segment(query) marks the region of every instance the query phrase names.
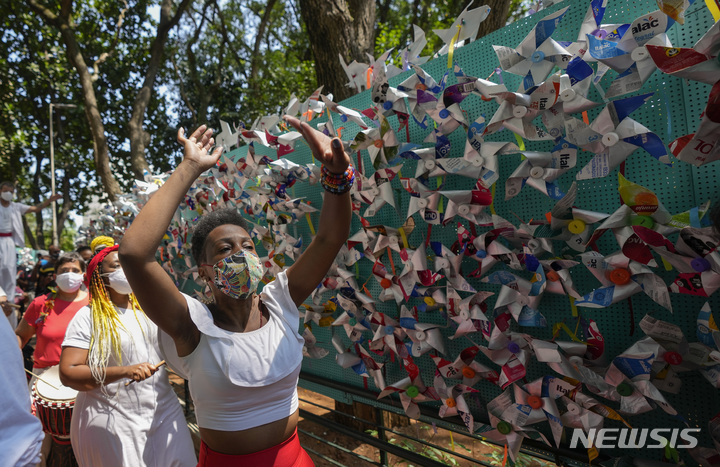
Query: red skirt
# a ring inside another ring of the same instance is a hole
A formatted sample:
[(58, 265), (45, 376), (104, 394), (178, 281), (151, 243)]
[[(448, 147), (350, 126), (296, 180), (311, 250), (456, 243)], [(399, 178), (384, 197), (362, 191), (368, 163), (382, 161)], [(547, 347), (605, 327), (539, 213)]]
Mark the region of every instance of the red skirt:
[(314, 467), (315, 464), (305, 450), (301, 447), (296, 429), (294, 433), (290, 438), (275, 446), (255, 453), (244, 455), (231, 455), (219, 453), (212, 450), (203, 442), (201, 442), (198, 467), (278, 467)]

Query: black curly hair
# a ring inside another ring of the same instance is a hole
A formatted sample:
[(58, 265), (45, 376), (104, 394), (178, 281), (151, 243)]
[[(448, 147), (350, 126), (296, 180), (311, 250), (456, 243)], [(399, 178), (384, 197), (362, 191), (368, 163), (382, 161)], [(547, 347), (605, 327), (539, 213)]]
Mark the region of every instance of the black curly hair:
[(248, 223), (235, 208), (224, 208), (209, 213), (201, 217), (201, 218), (194, 228), (191, 243), (191, 252), (196, 264), (200, 266), (204, 254), (205, 244), (208, 235), (216, 228), (220, 226), (229, 224), (238, 226), (248, 231)]

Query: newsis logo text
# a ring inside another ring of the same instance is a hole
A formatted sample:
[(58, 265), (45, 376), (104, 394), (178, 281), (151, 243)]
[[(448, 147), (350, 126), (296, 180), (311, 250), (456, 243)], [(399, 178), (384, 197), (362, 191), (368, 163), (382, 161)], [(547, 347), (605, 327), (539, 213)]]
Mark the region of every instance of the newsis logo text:
[(586, 450), (594, 446), (599, 449), (619, 448), (623, 449), (652, 448), (664, 448), (668, 443), (671, 448), (680, 448), (689, 449), (698, 446), (696, 434), (700, 432), (700, 428), (687, 428), (683, 429), (673, 428), (657, 428), (653, 429), (641, 428), (613, 428), (591, 429), (586, 433), (581, 429), (575, 428), (573, 432), (570, 444), (570, 448), (577, 448), (580, 443)]

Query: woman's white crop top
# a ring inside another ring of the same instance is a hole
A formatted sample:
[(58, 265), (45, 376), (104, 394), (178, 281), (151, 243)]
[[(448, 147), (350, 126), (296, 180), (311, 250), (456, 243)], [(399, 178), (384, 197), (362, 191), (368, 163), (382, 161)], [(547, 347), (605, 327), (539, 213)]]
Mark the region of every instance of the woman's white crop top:
[(173, 340), (165, 333), (160, 330), (160, 348), (171, 368), (189, 381), (190, 391), (195, 407), (199, 427), (223, 431), (239, 431), (259, 426), (290, 416), (298, 409), (297, 385), (303, 354), (304, 338), (298, 333), (299, 321), (298, 309), (291, 298), (288, 290), (287, 277), (284, 271), (277, 275), (276, 279), (265, 286), (260, 297), (269, 312), (269, 321), (259, 329), (244, 333), (237, 333), (224, 330), (215, 325), (211, 312), (204, 304), (185, 294), (191, 318), (201, 332), (201, 339), (195, 350), (187, 357), (178, 357)]

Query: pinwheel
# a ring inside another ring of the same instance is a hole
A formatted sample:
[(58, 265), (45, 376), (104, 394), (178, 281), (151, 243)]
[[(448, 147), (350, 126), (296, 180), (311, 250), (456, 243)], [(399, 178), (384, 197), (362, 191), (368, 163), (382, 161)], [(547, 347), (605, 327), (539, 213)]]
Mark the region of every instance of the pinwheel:
[(447, 279), (449, 284), (455, 289), (465, 292), (476, 293), (475, 289), (466, 281), (462, 275), (460, 268), (463, 256), (454, 254), (448, 247), (439, 242), (430, 242), (430, 246), (434, 254), (434, 267), (436, 272), (442, 271)]
[(463, 302), (457, 311), (451, 314), (450, 318), (458, 325), (454, 335), (450, 338), (453, 339), (477, 332), (481, 332), (489, 338), (490, 334), (490, 322), (485, 313), (487, 310), (487, 304), (483, 302), (489, 297), (494, 294), (490, 292), (479, 291), (468, 299), (461, 301)]
[(596, 154), (590, 162), (576, 174), (576, 178), (580, 180), (605, 177), (639, 147), (643, 148), (656, 159), (667, 165), (671, 164), (662, 140), (654, 133), (629, 116), (651, 97), (651, 93), (617, 100), (607, 104), (589, 126), (577, 118), (566, 116), (565, 120), (566, 138), (569, 142)]
[(598, 308), (604, 308), (640, 292), (644, 292), (658, 304), (671, 311), (672, 307), (668, 290), (663, 280), (650, 269), (644, 265), (629, 259), (620, 252), (615, 253), (606, 257), (596, 251), (592, 251), (581, 254), (582, 261), (594, 276), (604, 285), (587, 294), (575, 302), (577, 307)]
[(220, 133), (215, 137), (215, 141), (217, 146), (222, 146), (224, 152), (229, 152), (233, 146), (237, 146), (239, 138), (240, 133), (236, 128), (234, 132), (228, 123), (222, 120), (219, 120), (220, 125), (221, 129)]
[(442, 405), (439, 410), (439, 416), (443, 418), (451, 416), (459, 415), (467, 427), (470, 433), (474, 433), (474, 418), (467, 404), (464, 399), (463, 395), (469, 393), (477, 393), (478, 391), (463, 384), (456, 384), (448, 388), (440, 373), (436, 370), (434, 381), (434, 388), (439, 397), (442, 402)]
[(365, 378), (372, 377), (375, 385), (379, 389), (386, 388), (382, 369), (384, 364), (378, 363), (372, 358), (367, 350), (357, 343), (353, 344), (354, 353), (346, 350), (339, 336), (335, 335), (331, 340), (336, 351), (336, 361), (343, 369), (351, 368), (357, 374)]
[(501, 104), (487, 125), (484, 134), (489, 135), (506, 128), (523, 138), (531, 141), (550, 140), (555, 139), (539, 126), (532, 123), (535, 118), (551, 108), (555, 103), (558, 97), (558, 90), (557, 81), (546, 81), (537, 86), (531, 88), (523, 93), (499, 92), (492, 96)]
[(388, 166), (388, 160), (393, 159), (397, 153), (397, 148), (399, 144), (395, 134), (388, 121), (382, 114), (376, 114), (379, 121), (379, 126), (367, 129), (357, 133), (354, 139), (349, 146), (350, 150), (355, 151), (367, 149), (373, 165), (376, 169)]
[(404, 188), (410, 194), (408, 212), (406, 217), (410, 219), (413, 214), (420, 213), (421, 218), (428, 224), (434, 224), (432, 225), (442, 224), (444, 218), (444, 214), (440, 212), (439, 207), (441, 196), (439, 192), (429, 189), (422, 183), (415, 179), (407, 179), (403, 178), (401, 181)]
[(517, 195), (526, 184), (534, 188), (552, 199), (560, 200), (565, 194), (554, 181), (576, 164), (577, 147), (561, 139), (551, 152), (536, 152), (522, 151), (525, 158), (512, 174), (507, 179), (505, 188), (506, 200), (510, 199)]
[(720, 115), (718, 111), (720, 98), (720, 64), (717, 59), (720, 54), (720, 25), (716, 22), (692, 48), (672, 48), (648, 45), (647, 49), (655, 64), (665, 73), (682, 78), (694, 80), (712, 85), (705, 110), (700, 123), (694, 134), (688, 134), (677, 139), (669, 145), (672, 154), (682, 161), (698, 166), (706, 164), (720, 159)]
[(398, 277), (398, 285), (406, 302), (414, 294), (417, 284), (426, 287), (432, 286), (445, 276), (438, 274), (427, 267), (427, 257), (423, 248), (419, 248), (414, 250), (403, 249), (400, 255), (405, 267)]
[(571, 260), (555, 259), (550, 260), (541, 260), (539, 261), (543, 268), (546, 279), (546, 286), (545, 291), (549, 293), (564, 295), (568, 295), (577, 299), (582, 297), (577, 291), (574, 286), (570, 272), (571, 268), (579, 264), (579, 262)]
[(466, 386), (471, 387), (481, 380), (486, 380), (492, 383), (497, 384), (499, 377), (497, 372), (479, 363), (475, 359), (480, 349), (477, 345), (464, 349), (453, 363), (437, 355), (432, 357), (438, 371), (444, 378), (451, 379), (462, 379), (462, 384)]
[(305, 342), (302, 350), (303, 356), (314, 359), (318, 359), (323, 358), (328, 355), (329, 351), (321, 347), (317, 346), (317, 341), (315, 337), (312, 333), (309, 327), (305, 326), (302, 336)]
[(473, 189), (467, 190), (439, 191), (448, 201), (444, 214), (443, 223), (447, 223), (451, 221), (453, 217), (458, 216), (463, 218), (476, 225), (488, 224), (493, 220), (489, 213), (484, 212), (485, 208), (492, 205), (493, 201), (491, 191), (485, 187), (478, 181)]
[(363, 115), (359, 112), (341, 105), (334, 102), (327, 96), (321, 94), (321, 97), (327, 109), (334, 113), (337, 113), (340, 117), (341, 122), (345, 123), (349, 121), (353, 122), (364, 130), (368, 128), (367, 124), (363, 120)]
[(370, 321), (375, 330), (372, 338), (368, 346), (369, 349), (379, 354), (383, 354), (391, 352), (401, 358), (405, 358), (409, 355), (407, 347), (402, 343), (406, 335), (404, 329), (400, 327), (398, 322), (383, 313), (376, 312), (371, 315)]
[(652, 383), (660, 390), (676, 394), (680, 392), (681, 379), (677, 377), (677, 373), (695, 370), (700, 371), (716, 388), (720, 388), (720, 379), (712, 376), (717, 374), (717, 368), (711, 371), (711, 368), (720, 365), (720, 352), (700, 342), (688, 342), (679, 326), (668, 322), (659, 320), (647, 314), (641, 321), (639, 327), (651, 338), (660, 345), (660, 351), (653, 364), (653, 376)]
[(437, 131), (444, 135), (448, 135), (454, 131), (461, 125), (466, 126), (468, 125), (459, 104), (454, 102), (446, 107), (444, 99), (439, 99), (429, 92), (417, 89), (417, 106), (421, 109), (434, 121), (437, 126)]
[[(422, 128), (426, 128), (425, 119), (426, 114), (419, 102), (419, 97), (417, 93), (427, 91), (437, 95), (443, 92), (446, 83), (447, 73), (443, 78), (439, 84), (433, 78), (417, 65), (412, 65), (415, 73), (398, 85), (398, 90), (407, 94), (407, 98), (411, 113), (417, 124)], [(424, 94), (420, 95), (425, 98)]]
[(706, 345), (711, 348), (716, 350), (720, 349), (720, 332), (712, 315), (712, 311), (709, 303), (707, 301), (699, 312), (697, 320), (697, 335), (698, 341)]
[(497, 271), (483, 278), (482, 282), (497, 284), (501, 284), (501, 288), (496, 301), (494, 313), (496, 317), (508, 311), (521, 326), (538, 327), (544, 327), (548, 324), (545, 318), (538, 309), (545, 287), (546, 282), (542, 266), (538, 265), (535, 271), (535, 282), (531, 282), (505, 271)]
[(510, 459), (514, 462), (517, 458), (524, 438), (531, 438), (531, 434), (539, 436), (548, 444), (547, 439), (541, 434), (532, 428), (524, 426), (526, 421), (527, 415), (517, 409), (512, 399), (512, 390), (509, 388), (487, 404), (491, 425), (494, 429), (483, 433), (484, 437), (507, 446)]
[[(664, 207), (654, 192), (640, 185), (634, 183), (619, 174), (619, 190), (621, 198), (624, 204), (614, 213), (607, 218), (593, 233), (587, 244), (593, 244), (608, 229), (612, 229), (624, 255), (629, 258), (640, 263), (655, 266), (655, 261), (651, 253), (650, 247), (641, 239), (638, 233), (643, 231), (646, 238), (653, 236), (653, 243), (657, 244), (660, 240), (660, 236), (665, 237), (684, 227), (700, 223), (709, 209), (709, 203), (673, 216)], [(642, 228), (649, 229), (656, 232), (659, 236), (646, 232)]]
[[(486, 142), (482, 137), (485, 130), (485, 118), (481, 114), (469, 127), (467, 133), (467, 139), (464, 152), (463, 160), (469, 162), (472, 166), (480, 169), (480, 173), (474, 178), (486, 188), (490, 188), (499, 178), (499, 173), (497, 156), (507, 154), (516, 153), (520, 151), (516, 144), (508, 142)], [(455, 173), (447, 168), (443, 164), (443, 168), (446, 172)], [(458, 170), (458, 175), (463, 175), (462, 170)], [(450, 161), (455, 159), (447, 159)]]
[[(494, 224), (496, 228), (488, 232), (482, 234), (472, 239), (473, 253), (469, 256), (480, 263), (478, 269), (469, 274), (470, 277), (481, 277), (487, 273), (496, 263), (501, 262), (513, 269), (520, 270), (522, 266), (515, 252), (503, 244), (500, 240), (503, 236), (501, 235), (509, 229), (501, 224), (500, 228), (495, 221), (502, 218), (493, 215)], [(515, 226), (512, 226), (513, 231)]]
[[(579, 390), (580, 383), (575, 384), (550, 376), (545, 376), (522, 386), (515, 384), (513, 386), (514, 392), (515, 408), (528, 416), (525, 425), (529, 425), (548, 420), (556, 445), (559, 446), (563, 430), (563, 426), (560, 416), (560, 412), (555, 401), (561, 397), (569, 395), (570, 397)], [(527, 414), (527, 407), (531, 409)]]
[(664, 397), (660, 391), (651, 382), (652, 365), (662, 352), (660, 345), (651, 338), (647, 337), (636, 342), (620, 355), (614, 358), (604, 377), (605, 382), (612, 388), (612, 393), (609, 398), (613, 400), (620, 399), (620, 413), (637, 414), (647, 412), (654, 408), (650, 401), (658, 406), (669, 415), (678, 416), (677, 412)]
[[(574, 181), (566, 195), (558, 201), (551, 211), (550, 216), (549, 232), (547, 232), (547, 236), (553, 239), (565, 241), (568, 246), (573, 250), (581, 252), (585, 251), (591, 232), (589, 225), (596, 224), (608, 218), (608, 214), (584, 210), (576, 207), (574, 205), (577, 194), (577, 183)], [(533, 233), (536, 237), (541, 236), (545, 236), (542, 226)]]
[(526, 368), (531, 354), (526, 337), (522, 334), (504, 332), (509, 328), (508, 318), (504, 318), (503, 315), (498, 315), (494, 321), (495, 325), (492, 330), (491, 336), (487, 347), (478, 346), (485, 356), (501, 368), (497, 384), (503, 389), (512, 383), (525, 377), (526, 373)]
[(408, 71), (412, 65), (421, 65), (427, 62), (430, 57), (428, 56), (422, 57), (420, 55), (424, 49), (427, 43), (426, 35), (422, 28), (414, 24), (413, 25), (413, 42), (405, 48), (398, 52), (397, 56), (401, 58), (403, 66), (402, 71)]
[(571, 54), (557, 42), (550, 37), (568, 9), (567, 7), (541, 19), (517, 48), (513, 49), (508, 47), (495, 45), (493, 47), (503, 70), (523, 77), (522, 91), (526, 90), (545, 80), (555, 66), (564, 68)]
[(439, 50), (438, 55), (443, 55), (448, 53), (451, 48), (461, 47), (465, 40), (474, 41), (477, 35), (479, 29), (480, 23), (486, 19), (491, 10), (489, 6), (483, 5), (470, 10), (471, 2), (455, 20), (449, 28), (445, 29), (433, 29), (433, 32), (438, 35), (445, 45)]
[(395, 300), (398, 304), (402, 302), (404, 298), (404, 295), (398, 282), (398, 278), (389, 272), (381, 261), (376, 260), (372, 268), (372, 273), (375, 278), (382, 288), (384, 290), (378, 295), (378, 299), (381, 301)]
[(553, 106), (547, 111), (542, 113), (541, 117), (547, 131), (553, 138), (560, 138), (565, 132), (564, 120), (566, 114), (572, 114), (586, 111), (601, 104), (588, 100), (589, 87), (593, 81), (594, 71), (581, 57), (577, 56), (568, 63), (565, 73), (558, 76), (558, 97)]
[(403, 365), (409, 376), (393, 384), (386, 386), (378, 396), (378, 400), (393, 393), (398, 393), (405, 412), (407, 416), (413, 419), (419, 419), (420, 415), (420, 411), (417, 403), (432, 400), (440, 400), (434, 388), (425, 386), (420, 376), (420, 370), (410, 357), (403, 359)]
[(354, 301), (345, 297), (341, 294), (337, 294), (336, 298), (339, 305), (345, 311), (331, 324), (334, 326), (343, 326), (350, 340), (356, 342), (363, 340), (362, 333), (366, 331), (372, 331), (372, 327), (365, 315), (361, 307)]
[[(597, 37), (591, 34), (587, 35), (587, 55), (620, 73), (610, 85), (606, 94), (607, 98), (619, 96), (639, 90), (651, 74), (655, 71), (656, 67), (650, 57), (646, 46), (671, 46), (666, 33), (675, 22), (660, 11), (660, 9), (636, 18), (631, 23), (618, 26), (613, 25), (614, 29), (611, 34), (606, 34), (604, 38)], [(602, 28), (603, 32), (612, 27)]]
[(375, 172), (372, 177), (361, 182), (361, 190), (357, 195), (363, 202), (367, 202), (371, 205), (365, 210), (364, 217), (374, 217), (380, 209), (387, 204), (395, 208), (395, 198), (391, 184), (392, 180), (396, 177), (403, 165), (398, 166), (380, 169)]

